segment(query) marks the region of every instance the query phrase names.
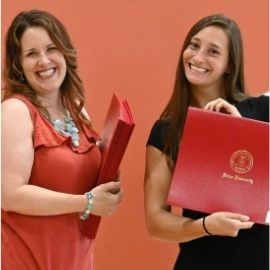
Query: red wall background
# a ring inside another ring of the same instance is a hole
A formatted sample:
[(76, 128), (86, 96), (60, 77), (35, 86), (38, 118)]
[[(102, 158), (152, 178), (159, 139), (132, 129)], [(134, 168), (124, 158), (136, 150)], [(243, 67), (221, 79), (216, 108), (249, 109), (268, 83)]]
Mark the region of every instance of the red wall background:
[(143, 185), (145, 154), (145, 143), (152, 125), (165, 105), (171, 93), (180, 49), (184, 38), (191, 25), (201, 17), (214, 13), (223, 13), (235, 19), (241, 28), (244, 40), (246, 81), (249, 93), (256, 96), (269, 90), (269, 13), (268, 0), (218, 0), (199, 0), (195, 1), (185, 0), (106, 0), (82, 0), (78, 1), (56, 0), (52, 1), (44, 0), (2, 0), (2, 44), (8, 26), (15, 15), (20, 11), (34, 8), (47, 10), (57, 16), (66, 26), (77, 49), (79, 58), (79, 72), (85, 84), (87, 100), (86, 106), (98, 131), (101, 131), (106, 112), (113, 92), (129, 101), (136, 122), (136, 126), (124, 159), (121, 165), (121, 176), (125, 193), (124, 199), (119, 211), (116, 215), (104, 218), (98, 234), (96, 248), (96, 260), (97, 270), (117, 269), (132, 270), (142, 270), (171, 269), (177, 252), (177, 244), (161, 242), (152, 239), (148, 234), (145, 227), (143, 204)]

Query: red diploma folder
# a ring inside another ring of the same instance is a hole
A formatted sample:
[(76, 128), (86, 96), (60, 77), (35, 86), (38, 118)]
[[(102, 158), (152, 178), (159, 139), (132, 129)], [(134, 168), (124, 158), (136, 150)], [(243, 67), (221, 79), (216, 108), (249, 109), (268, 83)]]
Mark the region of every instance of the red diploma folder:
[(173, 174), (171, 185), (168, 197), (168, 203), (174, 205), (193, 210), (208, 213), (219, 211), (229, 211), (248, 215), (253, 222), (265, 224), (270, 222), (266, 219), (269, 208), (269, 123), (244, 118), (236, 117), (226, 114), (189, 107), (178, 156)]
[[(101, 167), (97, 181), (97, 185), (111, 181), (117, 179), (120, 164), (126, 149), (135, 125), (127, 100), (121, 101), (118, 96), (114, 94), (106, 117), (104, 126), (103, 130), (101, 134), (101, 140), (99, 144), (102, 154), (102, 160)], [(90, 215), (88, 219), (83, 222), (83, 228), (84, 232), (88, 238), (95, 239), (101, 219), (101, 216)]]

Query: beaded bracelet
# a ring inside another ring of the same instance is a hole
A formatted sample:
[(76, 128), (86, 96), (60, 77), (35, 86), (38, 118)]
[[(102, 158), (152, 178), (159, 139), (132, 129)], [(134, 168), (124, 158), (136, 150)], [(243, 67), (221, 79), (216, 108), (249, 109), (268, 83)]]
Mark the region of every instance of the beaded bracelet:
[(207, 229), (205, 225), (205, 221), (206, 217), (207, 216), (203, 217), (203, 227), (205, 231), (208, 235), (212, 236), (213, 234), (210, 233)]
[(87, 197), (87, 204), (85, 209), (83, 213), (80, 213), (80, 219), (84, 220), (88, 219), (90, 214), (93, 207), (93, 200), (94, 198), (91, 192), (86, 192), (85, 194)]

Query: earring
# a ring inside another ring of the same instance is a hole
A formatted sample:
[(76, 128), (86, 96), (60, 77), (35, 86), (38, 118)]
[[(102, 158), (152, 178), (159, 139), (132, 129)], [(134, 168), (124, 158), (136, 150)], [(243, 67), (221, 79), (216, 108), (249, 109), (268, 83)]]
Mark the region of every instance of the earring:
[(25, 78), (22, 71), (21, 72), (19, 68), (16, 68), (18, 67), (14, 64), (16, 63), (12, 63), (12, 65), (13, 71), (16, 76), (20, 82), (24, 82), (25, 80)]
[(23, 83), (25, 81), (25, 77), (24, 77), (23, 73), (20, 72), (20, 74), (19, 81)]

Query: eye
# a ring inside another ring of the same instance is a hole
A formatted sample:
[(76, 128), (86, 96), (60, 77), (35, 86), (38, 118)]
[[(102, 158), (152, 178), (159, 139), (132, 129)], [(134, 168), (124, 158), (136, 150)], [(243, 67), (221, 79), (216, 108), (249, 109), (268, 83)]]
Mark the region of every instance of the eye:
[(49, 52), (53, 52), (59, 49), (55, 46), (51, 46), (49, 47), (48, 47), (47, 51)]
[(37, 54), (37, 52), (33, 51), (31, 51), (27, 53), (26, 56), (27, 57), (32, 58), (36, 56)]
[(189, 48), (194, 49), (198, 49), (200, 46), (198, 42), (191, 41), (188, 46)]
[(210, 54), (216, 56), (214, 55), (218, 55), (221, 53), (216, 49), (209, 49), (209, 52)]

